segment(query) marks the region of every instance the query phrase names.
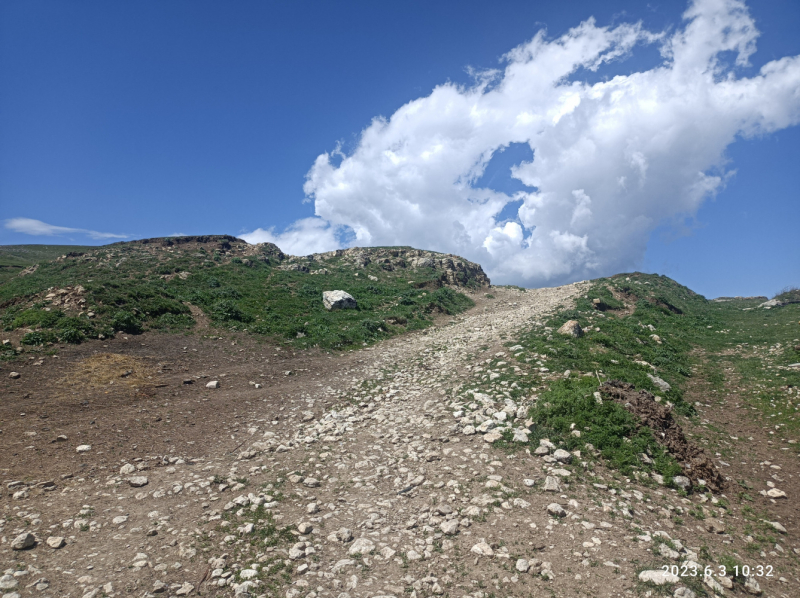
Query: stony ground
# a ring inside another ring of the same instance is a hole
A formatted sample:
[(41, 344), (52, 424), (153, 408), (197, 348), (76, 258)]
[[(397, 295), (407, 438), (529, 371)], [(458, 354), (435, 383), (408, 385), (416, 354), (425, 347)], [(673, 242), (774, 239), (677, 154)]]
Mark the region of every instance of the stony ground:
[[(556, 450), (545, 441), (536, 451), (499, 448), (497, 428), (510, 427), (519, 438), (526, 437), (526, 404), (510, 401), (501, 385), (491, 394), (464, 392), (468, 381), (492, 376), (485, 363), (503, 357), (517, 330), (567, 304), (586, 287), (580, 284), (539, 290), (492, 289), (493, 301), (476, 294), (476, 308), (459, 317), (442, 319), (435, 328), (359, 351), (335, 355), (291, 352), (244, 337), (215, 337), (209, 329), (190, 336), (146, 335), (85, 344), (6, 365), (0, 372), (0, 476), (3, 480), (0, 528), (0, 591), (5, 598), (24, 596), (283, 596), (287, 598), (405, 596), (496, 596), (759, 595), (788, 597), (799, 596), (795, 457), (769, 445), (769, 432), (720, 401), (701, 401), (703, 388), (692, 389), (702, 416), (693, 435), (716, 421), (735, 428), (724, 442), (741, 441), (737, 462), (724, 464), (761, 480), (746, 508), (758, 513), (756, 530), (734, 497), (736, 473), (724, 471), (732, 483), (726, 495), (681, 495), (675, 490), (626, 479), (582, 455)], [(727, 554), (752, 568), (748, 577), (721, 571)], [(753, 533), (771, 539), (770, 550), (746, 551)]]

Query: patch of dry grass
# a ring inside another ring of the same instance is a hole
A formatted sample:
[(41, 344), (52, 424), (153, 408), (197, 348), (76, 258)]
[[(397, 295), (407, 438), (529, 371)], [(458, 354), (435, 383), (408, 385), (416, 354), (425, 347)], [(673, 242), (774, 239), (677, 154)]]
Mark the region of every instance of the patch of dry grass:
[(95, 354), (73, 365), (73, 369), (59, 382), (64, 385), (72, 387), (106, 388), (110, 387), (123, 388), (137, 388), (157, 384), (158, 369), (144, 360), (126, 355), (110, 353)]

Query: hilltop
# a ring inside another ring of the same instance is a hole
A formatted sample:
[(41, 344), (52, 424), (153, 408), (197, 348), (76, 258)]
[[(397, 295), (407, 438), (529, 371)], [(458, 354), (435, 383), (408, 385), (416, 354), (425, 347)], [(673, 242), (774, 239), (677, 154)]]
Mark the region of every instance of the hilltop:
[[(135, 334), (145, 330), (184, 331), (209, 324), (273, 338), (301, 347), (342, 348), (380, 340), (401, 332), (429, 326), (436, 314), (456, 314), (473, 304), (459, 289), (474, 289), (488, 286), (490, 281), (480, 266), (457, 256), (403, 247), (355, 248), (305, 256), (289, 256), (271, 243), (252, 245), (225, 234), (137, 240), (92, 248), (75, 248), (54, 257), (53, 251), (33, 253), (26, 268), (0, 285), (0, 324), (8, 331), (23, 331), (15, 341), (31, 345), (109, 338), (120, 332)], [(329, 312), (322, 307), (322, 292), (340, 289), (348, 292), (359, 302), (356, 310)], [(16, 255), (27, 255), (17, 248)]]

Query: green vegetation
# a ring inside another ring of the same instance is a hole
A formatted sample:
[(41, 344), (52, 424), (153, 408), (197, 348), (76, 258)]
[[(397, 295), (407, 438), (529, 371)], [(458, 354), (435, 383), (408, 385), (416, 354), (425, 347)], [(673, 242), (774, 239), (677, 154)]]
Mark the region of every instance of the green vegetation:
[(773, 298), (783, 302), (800, 302), (800, 287), (789, 286), (783, 289), (777, 294)]
[[(658, 445), (648, 428), (638, 426), (633, 416), (619, 404), (594, 399), (600, 382), (613, 379), (629, 382), (674, 404), (676, 413), (692, 417), (695, 408), (683, 399), (689, 378), (700, 375), (718, 397), (734, 388), (751, 399), (751, 408), (761, 411), (781, 434), (796, 438), (800, 429), (800, 369), (786, 366), (800, 361), (800, 305), (795, 304), (769, 310), (755, 307), (764, 299), (709, 301), (665, 277), (635, 273), (597, 280), (586, 295), (574, 306), (508, 344), (524, 347), (515, 354), (520, 362), (537, 362), (555, 372), (571, 371), (571, 376), (548, 383), (529, 415), (541, 428), (530, 438), (535, 445), (544, 436), (570, 450), (591, 444), (609, 464), (626, 475), (637, 469), (656, 470), (668, 479), (679, 472), (675, 460)], [(555, 333), (565, 321), (575, 319), (587, 333), (579, 339)], [(668, 391), (661, 390), (647, 374), (656, 375), (671, 385)], [(645, 466), (638, 455), (645, 453), (653, 463)], [(580, 430), (580, 438), (572, 434), (572, 430)]]
[[(440, 273), (432, 268), (388, 269), (386, 263), (369, 263), (359, 268), (337, 255), (323, 261), (310, 260), (291, 269), (283, 261), (285, 257), (275, 246), (263, 246), (260, 255), (232, 237), (213, 237), (209, 242), (172, 246), (170, 241), (115, 244), (97, 248), (86, 254), (40, 263), (36, 271), (24, 276), (16, 276), (0, 284), (0, 325), (4, 330), (29, 329), (22, 342), (33, 346), (56, 342), (79, 342), (85, 338), (107, 338), (118, 332), (137, 334), (145, 330), (186, 331), (196, 324), (190, 306), (196, 306), (219, 328), (263, 335), (297, 346), (339, 349), (370, 344), (402, 332), (428, 327), (436, 314), (457, 314), (475, 304), (464, 294), (440, 285)], [(342, 289), (357, 298), (358, 309), (327, 312), (322, 303), (322, 291)], [(66, 295), (47, 298), (49, 293), (61, 290)], [(475, 286), (475, 282), (464, 278), (464, 286)]]
[[(515, 358), (500, 354), (483, 361), (474, 371), (476, 385), (461, 392), (485, 392), (496, 399), (519, 402), (531, 396), (538, 398), (527, 414), (534, 423), (527, 446), (533, 450), (544, 437), (563, 449), (582, 451), (588, 457), (597, 456), (624, 475), (637, 475), (641, 472), (660, 473), (668, 483), (680, 470), (679, 464), (659, 443), (651, 430), (619, 403), (602, 399), (598, 392), (602, 381), (620, 380), (652, 393), (663, 404), (673, 404), (675, 415), (696, 421), (694, 401), (724, 403), (726, 393), (735, 392), (747, 402), (742, 408), (759, 410), (773, 426), (775, 438), (797, 438), (800, 424), (800, 367), (787, 367), (800, 361), (800, 305), (793, 304), (769, 310), (757, 307), (764, 298), (709, 301), (666, 277), (633, 273), (595, 281), (573, 308), (564, 310), (506, 343)], [(577, 320), (586, 333), (577, 339), (556, 332), (567, 320)], [(524, 445), (507, 435), (499, 445), (513, 451)], [(700, 430), (724, 436), (722, 444), (731, 444), (724, 433), (704, 421)], [(481, 408), (478, 403), (465, 405), (470, 411)], [(713, 444), (724, 455), (731, 449)], [(698, 396), (697, 382), (702, 385), (702, 396)], [(690, 399), (685, 398), (690, 388), (695, 388)]]
[(0, 284), (21, 272), (25, 269), (38, 263), (49, 261), (72, 252), (87, 252), (95, 247), (83, 246), (56, 245), (6, 245), (0, 247)]

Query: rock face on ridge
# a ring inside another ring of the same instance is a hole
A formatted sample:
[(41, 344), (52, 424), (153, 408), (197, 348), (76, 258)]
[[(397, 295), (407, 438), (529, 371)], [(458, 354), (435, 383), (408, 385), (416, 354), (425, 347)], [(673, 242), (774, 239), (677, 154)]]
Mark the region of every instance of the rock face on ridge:
[[(363, 268), (371, 264), (377, 264), (385, 271), (407, 270), (411, 272), (427, 268), (433, 269), (438, 273), (441, 284), (456, 286), (480, 287), (491, 285), (490, 280), (480, 265), (455, 255), (415, 249), (410, 247), (383, 247), (367, 248), (355, 247), (304, 256), (285, 256), (281, 267), (293, 270), (308, 271), (308, 265), (314, 263), (323, 265), (327, 262), (338, 261), (343, 264), (351, 265), (357, 268)], [(262, 244), (252, 246), (261, 252)]]

